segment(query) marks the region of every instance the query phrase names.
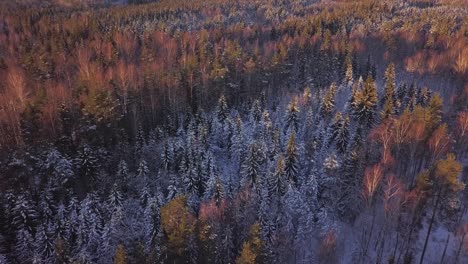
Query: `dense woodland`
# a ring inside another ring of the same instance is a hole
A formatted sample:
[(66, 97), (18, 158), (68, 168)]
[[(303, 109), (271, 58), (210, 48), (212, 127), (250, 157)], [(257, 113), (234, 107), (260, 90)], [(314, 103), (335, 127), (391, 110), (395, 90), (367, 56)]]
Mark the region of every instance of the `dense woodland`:
[(265, 263), (467, 263), (468, 259), (468, 146), (468, 6), (465, 0), (347, 1), (289, 0), (165, 0), (156, 1), (0, 0), (0, 263), (231, 263), (242, 264)]

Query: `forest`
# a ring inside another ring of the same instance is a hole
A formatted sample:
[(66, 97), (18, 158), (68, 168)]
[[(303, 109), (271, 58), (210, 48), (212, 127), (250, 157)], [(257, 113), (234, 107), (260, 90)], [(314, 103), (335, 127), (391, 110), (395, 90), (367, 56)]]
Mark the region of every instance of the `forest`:
[(462, 0), (58, 0), (0, 0), (0, 264), (19, 263), (83, 264), (94, 263), (243, 264), (298, 263), (457, 264), (468, 263), (468, 101), (468, 2)]

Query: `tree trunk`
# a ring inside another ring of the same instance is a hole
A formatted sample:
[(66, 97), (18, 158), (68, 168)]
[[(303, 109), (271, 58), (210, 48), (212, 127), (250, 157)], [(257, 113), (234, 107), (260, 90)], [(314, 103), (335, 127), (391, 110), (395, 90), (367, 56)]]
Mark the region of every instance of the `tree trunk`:
[(397, 248), (398, 248), (399, 237), (399, 233), (397, 233), (396, 241), (393, 253), (393, 258), (395, 262)]
[(367, 256), (367, 253), (370, 242), (372, 238), (373, 231), (375, 223), (375, 207), (373, 207), (372, 214), (372, 220), (370, 232), (369, 236), (366, 243), (365, 250), (363, 256), (363, 257)]
[(460, 244), (456, 254), (455, 263), (458, 263), (459, 256), (461, 252), (464, 242), (464, 238), (465, 240), (466, 233), (464, 233), (460, 242)]
[(420, 260), (420, 264), (422, 264), (424, 260), (424, 256), (427, 248), (428, 242), (435, 218), (436, 213), (439, 205), (441, 193), (441, 192), (439, 189), (437, 196), (435, 204), (431, 218), (426, 236), (425, 241), (422, 252)]
[(448, 234), (444, 249), (441, 259), (441, 262), (439, 263), (444, 264), (444, 262), (443, 262), (445, 257), (447, 248), (450, 238), (450, 234)]

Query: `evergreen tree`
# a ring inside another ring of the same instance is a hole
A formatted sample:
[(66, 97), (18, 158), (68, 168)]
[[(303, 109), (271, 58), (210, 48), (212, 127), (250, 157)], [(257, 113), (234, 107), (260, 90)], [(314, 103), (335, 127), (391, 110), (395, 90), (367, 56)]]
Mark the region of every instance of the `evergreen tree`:
[(361, 91), (356, 94), (355, 102), (355, 106), (353, 108), (353, 115), (360, 124), (364, 126), (369, 127), (373, 125), (375, 121), (375, 113), (377, 101), (378, 100), (377, 95), (377, 91), (376, 84), (370, 76), (365, 82)]
[(286, 116), (286, 120), (285, 133), (289, 129), (293, 128), (295, 132), (297, 132), (299, 127), (299, 112), (300, 112), (299, 108), (297, 104), (296, 98), (293, 98), (289, 104), (287, 108)]
[(335, 107), (335, 98), (336, 90), (337, 88), (335, 83), (333, 83), (327, 91), (322, 101), (320, 111), (321, 115), (326, 118), (330, 117)]
[(74, 175), (72, 162), (63, 156), (60, 152), (54, 149), (48, 153), (47, 158), (45, 162), (45, 167), (48, 171), (53, 177), (52, 182), (56, 184), (61, 186), (66, 184), (72, 179)]
[(218, 176), (212, 175), (209, 180), (207, 184), (207, 189), (205, 195), (206, 199), (213, 199), (218, 207), (219, 205), (220, 207), (221, 202), (224, 197), (224, 190), (223, 185), (220, 178)]
[(285, 159), (285, 166), (284, 170), (285, 172), (285, 176), (289, 184), (297, 184), (298, 182), (298, 160), (296, 143), (295, 134), (296, 133), (292, 132), (289, 139), (286, 152)]
[(336, 141), (336, 149), (337, 149), (339, 153), (344, 154), (346, 151), (348, 145), (349, 139), (349, 117), (347, 116), (343, 119), (342, 124), (335, 139)]
[(343, 165), (340, 169), (337, 195), (338, 193), (337, 202), (337, 210), (340, 217), (348, 221), (353, 221), (361, 211), (360, 205), (362, 204), (360, 197), (361, 197), (362, 177), (360, 177), (361, 173), (359, 165), (359, 158), (358, 153), (354, 150), (350, 150), (347, 154), (344, 160)]
[(127, 264), (127, 258), (125, 250), (123, 246), (124, 245), (119, 244), (116, 250), (114, 258), (114, 264)]
[(96, 179), (96, 175), (99, 169), (99, 160), (96, 152), (89, 145), (85, 144), (81, 148), (79, 152), (78, 157), (75, 162), (76, 162), (76, 166), (79, 170), (79, 173), (83, 180), (87, 181)]
[(25, 230), (32, 234), (36, 221), (39, 216), (30, 199), (30, 198), (23, 194), (19, 194), (16, 198), (15, 203), (13, 209), (13, 216), (12, 223), (14, 227), (18, 230)]
[(147, 163), (144, 159), (142, 159), (139, 164), (137, 169), (138, 177), (141, 180), (147, 180), (147, 178), (149, 175), (149, 169)]
[(351, 53), (348, 53), (345, 60), (345, 80), (347, 85), (350, 86), (353, 82), (354, 78), (353, 77), (353, 66), (351, 58)]
[(245, 159), (242, 165), (242, 176), (241, 185), (244, 186), (254, 187), (256, 186), (260, 176), (260, 165), (262, 161), (262, 157), (261, 148), (259, 144), (255, 142), (250, 145), (247, 151)]
[(274, 173), (272, 173), (268, 183), (269, 191), (271, 196), (281, 197), (286, 191), (287, 183), (286, 185), (285, 176), (285, 168), (284, 159), (282, 155), (280, 155), (277, 160), (276, 167)]
[(430, 101), (431, 99), (431, 94), (428, 88), (426, 87), (418, 89), (417, 98), (417, 104), (422, 105), (420, 106), (426, 107)]
[(229, 113), (229, 109), (227, 104), (226, 99), (224, 95), (221, 95), (221, 96), (218, 101), (217, 116), (219, 122), (223, 124), (228, 117)]
[(258, 99), (254, 101), (250, 112), (251, 117), (254, 123), (256, 123), (260, 122), (262, 115), (263, 110), (262, 109), (260, 101)]
[(15, 245), (13, 246), (14, 252), (16, 254), (14, 254), (19, 263), (30, 263), (34, 255), (35, 250), (34, 245), (34, 239), (32, 233), (26, 228), (19, 228), (16, 232), (15, 241)]
[[(154, 249), (159, 249), (161, 245), (160, 245), (163, 235), (161, 227), (161, 220), (160, 209), (161, 205), (160, 200), (156, 197), (152, 197), (149, 201), (147, 206), (144, 211), (145, 231), (145, 246), (148, 251)], [(159, 255), (160, 250), (155, 250)]]
[(127, 184), (128, 179), (129, 175), (128, 165), (127, 164), (125, 160), (121, 160), (118, 165), (117, 172), (117, 176), (118, 180), (122, 182), (123, 184)]
[(115, 183), (112, 188), (109, 194), (107, 201), (107, 203), (111, 211), (114, 212), (117, 210), (122, 207), (123, 201), (123, 196), (119, 189), (117, 184)]
[(161, 155), (161, 157), (163, 169), (168, 170), (172, 164), (173, 158), (173, 150), (168, 141), (167, 140), (164, 144), (163, 151)]
[(342, 114), (341, 112), (337, 112), (333, 121), (330, 126), (330, 132), (328, 138), (328, 145), (330, 146), (337, 138), (339, 134), (342, 129), (343, 123), (343, 119)]
[(42, 263), (51, 263), (55, 261), (55, 234), (53, 229), (48, 224), (42, 223), (39, 227), (36, 234), (35, 243), (35, 252), (37, 252), (41, 259)]
[(395, 114), (396, 114), (396, 97), (395, 86), (396, 88), (395, 79), (395, 67), (393, 63), (390, 63), (387, 68), (385, 72), (384, 78), (385, 80), (384, 95), (381, 101), (382, 106), (383, 104), (383, 109), (381, 113), (382, 118), (387, 118)]
[(312, 96), (311, 89), (308, 85), (304, 90), (302, 98), (303, 98), (303, 100), (304, 106), (309, 107), (311, 106), (312, 102)]

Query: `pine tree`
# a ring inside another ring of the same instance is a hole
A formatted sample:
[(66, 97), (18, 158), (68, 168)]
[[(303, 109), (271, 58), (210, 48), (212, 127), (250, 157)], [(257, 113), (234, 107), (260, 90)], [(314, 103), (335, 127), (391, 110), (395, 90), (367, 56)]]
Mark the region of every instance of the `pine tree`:
[(226, 261), (226, 263), (233, 263), (233, 261), (235, 257), (235, 251), (236, 249), (233, 241), (235, 236), (234, 237), (233, 231), (231, 226), (228, 222), (225, 227), (224, 230), (224, 235), (222, 238), (221, 247), (221, 251)]
[(46, 263), (50, 263), (54, 262), (55, 256), (55, 236), (54, 231), (48, 224), (42, 223), (39, 227), (36, 234), (35, 243), (35, 250), (40, 256), (42, 262)]
[(321, 115), (326, 118), (330, 117), (335, 107), (335, 98), (336, 90), (337, 88), (335, 83), (332, 83), (330, 87), (326, 93), (322, 101), (320, 111)]
[(71, 147), (73, 143), (73, 138), (74, 120), (75, 120), (69, 108), (67, 108), (63, 103), (60, 107), (59, 114), (60, 118), (61, 130), (61, 135), (62, 135), (59, 141), (61, 145), (64, 149), (67, 149)]
[(123, 246), (124, 245), (119, 244), (116, 250), (114, 258), (114, 264), (127, 264), (127, 258), (125, 250)]
[(348, 145), (349, 139), (349, 117), (347, 116), (343, 119), (342, 124), (335, 139), (336, 141), (336, 149), (337, 149), (339, 153), (344, 154), (346, 151)]
[(396, 114), (396, 97), (395, 86), (396, 88), (395, 79), (395, 67), (393, 63), (390, 63), (387, 68), (385, 72), (384, 78), (385, 80), (384, 95), (382, 99), (381, 104), (383, 105), (383, 109), (381, 113), (382, 118), (387, 118)]
[(353, 115), (360, 124), (369, 127), (373, 125), (375, 120), (374, 120), (377, 101), (378, 100), (377, 95), (377, 90), (376, 85), (372, 78), (368, 76), (368, 78), (364, 84), (362, 91), (358, 92), (355, 99), (355, 107), (353, 107)]
[(297, 132), (299, 127), (299, 112), (300, 112), (299, 108), (297, 104), (296, 98), (293, 98), (289, 104), (287, 108), (286, 116), (286, 120), (285, 133), (289, 129), (293, 128), (295, 132)]
[(183, 181), (185, 188), (185, 192), (189, 194), (199, 195), (200, 191), (200, 184), (201, 178), (196, 171), (196, 167), (192, 166)]
[(244, 150), (244, 135), (243, 124), (241, 119), (239, 115), (238, 115), (235, 121), (234, 131), (233, 142), (232, 155), (233, 157), (237, 157), (237, 159), (240, 159), (242, 154)]
[(85, 181), (94, 180), (96, 179), (96, 175), (99, 169), (99, 160), (96, 152), (89, 145), (85, 144), (85, 146), (84, 144), (79, 152), (78, 157), (76, 160), (76, 165), (79, 169), (79, 173), (80, 175)]
[[(159, 199), (156, 197), (152, 197), (149, 201), (147, 206), (144, 211), (145, 231), (145, 246), (147, 250), (160, 248), (160, 243), (163, 235), (161, 227), (161, 220), (160, 209), (161, 205)], [(158, 249), (156, 253), (160, 253)]]
[(281, 143), (280, 141), (281, 137), (281, 133), (279, 129), (275, 129), (272, 134), (271, 141), (269, 148), (269, 154), (270, 160), (272, 160), (273, 161), (281, 151)]
[(212, 175), (207, 184), (207, 189), (205, 195), (206, 199), (213, 199), (218, 207), (219, 205), (220, 207), (221, 202), (224, 197), (224, 190), (223, 185), (219, 176)]
[(249, 147), (247, 151), (245, 159), (242, 165), (242, 176), (241, 185), (244, 186), (254, 187), (256, 186), (260, 176), (260, 164), (262, 161), (262, 155), (259, 143), (252, 143)]
[(276, 167), (274, 173), (271, 174), (268, 184), (269, 190), (270, 195), (272, 196), (281, 197), (286, 191), (286, 187), (287, 187), (285, 179), (285, 168), (284, 159), (282, 155), (280, 155), (277, 160)]
[(21, 263), (30, 263), (33, 257), (33, 254), (35, 250), (34, 247), (34, 239), (31, 232), (26, 228), (21, 228), (17, 230), (15, 240), (15, 245), (13, 246), (16, 259)]
[(351, 85), (352, 84), (354, 79), (353, 76), (353, 66), (351, 58), (351, 53), (348, 53), (345, 60), (345, 80), (347, 85)]
[(117, 184), (115, 183), (112, 188), (109, 194), (107, 201), (107, 203), (111, 211), (114, 212), (117, 210), (122, 207), (123, 201), (123, 196), (119, 189)]
[(16, 198), (16, 200), (13, 209), (13, 216), (12, 223), (14, 227), (18, 230), (24, 229), (31, 233), (33, 232), (33, 228), (35, 225), (37, 217), (38, 219), (38, 214), (31, 201), (30, 202), (30, 198), (20, 193)]
[(337, 210), (340, 217), (348, 221), (354, 220), (360, 212), (361, 199), (358, 198), (362, 196), (361, 195), (362, 177), (360, 177), (361, 174), (359, 164), (359, 158), (358, 153), (354, 150), (352, 150), (347, 153), (344, 160), (343, 165), (340, 169), (338, 188), (337, 192), (339, 195), (337, 198)]
[(250, 112), (251, 116), (253, 122), (256, 123), (260, 122), (262, 115), (263, 110), (262, 109), (260, 101), (258, 99), (254, 101)]
[(343, 119), (342, 114), (341, 112), (337, 112), (333, 121), (330, 126), (330, 134), (328, 138), (328, 144), (329, 146), (337, 139), (339, 134), (342, 129), (343, 123)]
[(310, 107), (312, 103), (312, 96), (311, 89), (308, 85), (304, 90), (302, 98), (303, 98), (303, 102), (306, 107)]
[[(265, 183), (265, 186), (262, 186), (260, 193), (260, 203), (258, 213), (258, 221), (260, 225), (260, 236), (261, 240), (265, 242), (269, 242), (273, 235), (275, 229), (273, 223), (271, 219), (271, 211), (270, 202), (271, 204), (269, 193)], [(268, 258), (271, 254), (271, 248), (264, 247), (271, 243), (264, 243), (263, 253), (264, 257)]]
[(74, 175), (73, 170), (73, 166), (72, 162), (65, 157), (56, 149), (52, 149), (48, 154), (45, 163), (45, 167), (48, 171), (53, 177), (53, 182), (58, 185), (64, 185), (68, 183), (68, 181), (72, 180)]
[(222, 94), (218, 100), (217, 116), (218, 120), (222, 125), (228, 117), (229, 113), (229, 109), (227, 104), (226, 99), (224, 95), (223, 96)]
[(118, 165), (117, 172), (117, 176), (118, 180), (125, 184), (126, 184), (128, 180), (129, 174), (128, 166), (125, 160), (121, 160)]
[(199, 186), (200, 191), (199, 193), (201, 197), (206, 189), (206, 185), (209, 180), (215, 177), (216, 171), (215, 159), (211, 153), (212, 152), (208, 152), (207, 154), (206, 152), (204, 159), (202, 163), (202, 176), (200, 179)]
[(298, 160), (296, 143), (295, 134), (296, 133), (292, 132), (289, 139), (286, 152), (285, 159), (285, 166), (284, 170), (285, 172), (285, 176), (289, 184), (294, 184), (294, 185), (298, 183)]
[(161, 155), (162, 165), (165, 170), (169, 170), (170, 166), (172, 165), (173, 157), (173, 150), (168, 141), (167, 140), (164, 144), (163, 151)]
[(139, 124), (137, 130), (135, 137), (135, 156), (138, 160), (141, 157), (143, 149), (146, 144), (146, 140), (145, 135), (143, 128), (141, 124)]
[(418, 89), (417, 98), (417, 104), (422, 105), (420, 106), (426, 107), (430, 101), (431, 99), (431, 95), (430, 90), (426, 87)]
[(138, 177), (141, 180), (147, 180), (148, 177), (150, 172), (149, 173), (149, 169), (147, 163), (144, 159), (142, 159), (139, 164), (137, 169)]

